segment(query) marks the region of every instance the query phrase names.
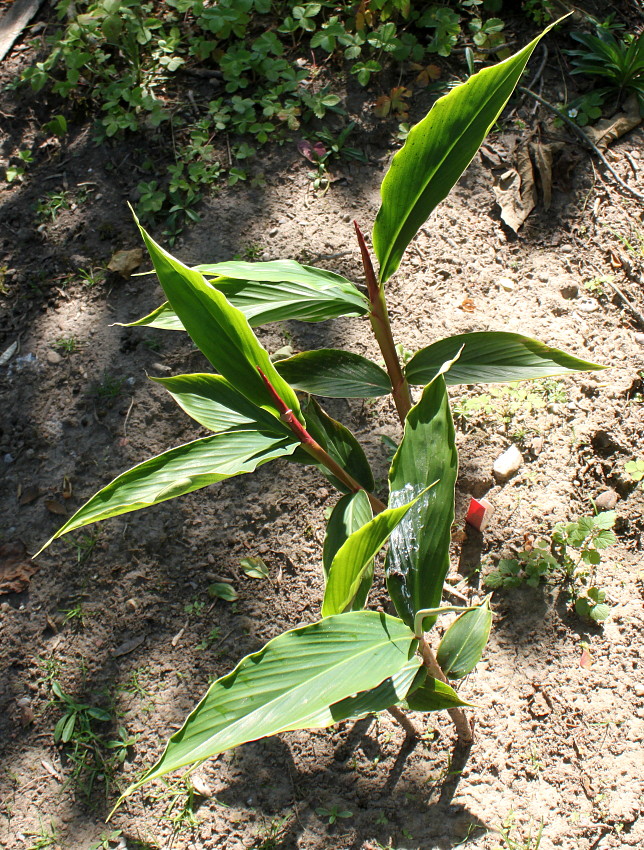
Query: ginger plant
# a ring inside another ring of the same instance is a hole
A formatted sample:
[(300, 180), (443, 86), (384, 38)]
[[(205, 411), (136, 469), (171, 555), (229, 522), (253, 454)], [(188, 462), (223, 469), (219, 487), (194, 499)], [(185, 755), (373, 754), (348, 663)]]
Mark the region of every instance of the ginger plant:
[[(441, 607), (454, 511), (457, 456), (447, 386), (521, 380), (603, 368), (518, 334), (501, 332), (463, 334), (432, 342), (401, 365), (389, 322), (385, 286), (419, 228), (456, 183), (508, 101), (536, 45), (548, 29), (515, 55), (478, 73), (437, 101), (425, 118), (412, 129), (385, 176), (372, 238), (379, 273), (357, 223), (356, 232), (364, 269), (367, 295), (342, 276), (287, 260), (249, 263), (238, 260), (188, 268), (140, 229), (167, 301), (135, 325), (186, 331), (216, 371), (157, 379), (185, 412), (213, 433), (140, 463), (101, 489), (51, 539), (89, 524), (151, 505), (256, 469), (276, 458), (309, 465), (328, 477), (341, 494), (329, 518), (323, 552), (325, 587), (319, 621), (281, 634), (214, 683), (151, 768), (126, 790), (124, 797), (151, 780), (255, 739), (297, 729), (326, 727), (338, 721), (388, 709), (409, 729), (409, 722), (401, 709), (450, 712), (460, 742), (470, 744), (473, 734), (463, 701), (450, 683), (472, 671), (485, 649), (492, 618), (488, 600), (472, 608)], [(316, 322), (340, 316), (368, 317), (387, 368), (354, 353), (332, 349), (306, 351), (273, 364), (251, 327), (288, 318)], [(387, 504), (378, 497), (368, 459), (352, 432), (326, 414), (316, 397), (366, 398), (391, 394), (404, 432), (391, 464)], [(397, 616), (364, 609), (374, 576), (374, 558), (386, 543), (385, 579)], [(461, 611), (434, 652), (427, 634), (443, 611)], [(422, 387), (415, 401), (411, 387)]]

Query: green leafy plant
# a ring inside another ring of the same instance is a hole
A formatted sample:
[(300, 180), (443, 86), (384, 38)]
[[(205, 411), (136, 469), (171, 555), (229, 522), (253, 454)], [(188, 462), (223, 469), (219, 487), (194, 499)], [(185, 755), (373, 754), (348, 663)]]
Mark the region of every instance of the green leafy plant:
[[(140, 230), (168, 301), (132, 325), (187, 331), (216, 372), (156, 379), (188, 414), (212, 433), (138, 464), (98, 492), (59, 529), (51, 540), (91, 523), (133, 511), (253, 470), (277, 458), (312, 467), (327, 477), (341, 494), (329, 517), (322, 556), (325, 585), (320, 620), (279, 635), (215, 682), (153, 767), (127, 789), (126, 796), (153, 779), (254, 739), (302, 728), (318, 728), (387, 709), (409, 728), (400, 706), (419, 711), (448, 710), (463, 744), (472, 740), (471, 725), (462, 708), (467, 705), (450, 684), (472, 670), (483, 653), (492, 621), (489, 600), (471, 608), (440, 607), (448, 568), (458, 456), (446, 386), (539, 378), (600, 367), (515, 333), (468, 333), (433, 342), (402, 363), (390, 330), (385, 287), (419, 228), (457, 181), (511, 95), (541, 35), (514, 56), (475, 75), (441, 99), (409, 134), (384, 179), (371, 241), (380, 267), (377, 275), (361, 229), (355, 225), (367, 286), (367, 294), (339, 275), (288, 260), (252, 263), (235, 261), (187, 267)], [(304, 352), (273, 363), (251, 328), (288, 319), (316, 322), (340, 316), (367, 317), (380, 349), (386, 369), (358, 354), (331, 348)], [(389, 470), (387, 505), (374, 492), (374, 477), (366, 456), (352, 432), (326, 414), (317, 397), (372, 398), (391, 394), (404, 431)], [(388, 542), (384, 576), (398, 616), (364, 609), (375, 572), (375, 558)], [(442, 614), (455, 611), (460, 615), (445, 633), (435, 653), (426, 634)], [(421, 387), (414, 402), (410, 387)]]
[(582, 517), (573, 523), (559, 523), (555, 527), (550, 540), (540, 539), (511, 559), (501, 559), (496, 566), (485, 578), (485, 584), (492, 588), (519, 586), (524, 583), (533, 587), (546, 582), (562, 585), (566, 590), (576, 611), (580, 616), (599, 622), (607, 618), (610, 612), (605, 591), (595, 585), (595, 579), (597, 568), (601, 562), (601, 552), (617, 541), (613, 529), (616, 517), (615, 511), (607, 511), (593, 516)]
[(345, 810), (341, 810), (337, 804), (326, 807), (320, 807), (316, 808), (316, 813), (318, 816), (326, 818), (329, 825), (335, 824), (339, 818), (344, 819), (350, 818), (354, 815), (351, 811)]
[(603, 96), (609, 95), (616, 96), (619, 103), (628, 94), (634, 93), (639, 100), (640, 111), (644, 111), (644, 33), (631, 34), (621, 37), (605, 27), (597, 26), (596, 35), (588, 33), (571, 33), (572, 38), (580, 44), (583, 48), (567, 52), (572, 58), (572, 73), (598, 78), (606, 84), (597, 91)]
[(633, 482), (641, 482), (644, 477), (644, 459), (639, 458), (632, 461), (625, 462), (624, 469)]

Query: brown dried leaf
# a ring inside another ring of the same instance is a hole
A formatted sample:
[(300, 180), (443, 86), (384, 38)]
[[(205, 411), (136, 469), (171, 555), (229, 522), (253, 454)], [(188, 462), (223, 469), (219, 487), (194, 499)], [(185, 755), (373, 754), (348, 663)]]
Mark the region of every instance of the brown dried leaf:
[(601, 150), (606, 150), (611, 143), (639, 125), (642, 121), (636, 96), (632, 96), (624, 103), (625, 111), (607, 119), (602, 119), (593, 126), (584, 128), (586, 133), (594, 144)]
[(564, 142), (559, 142), (547, 144), (543, 144), (538, 141), (531, 144), (530, 147), (539, 176), (541, 183), (544, 209), (547, 210), (550, 208), (552, 196), (552, 174), (554, 154), (561, 150), (564, 146)]
[(19, 499), (20, 506), (29, 504), (34, 501), (40, 496), (42, 492), (40, 488), (36, 485), (31, 485), (22, 489)]
[(466, 312), (473, 312), (477, 309), (475, 303), (472, 298), (466, 297), (460, 305), (459, 304), (460, 309)]
[(60, 502), (54, 499), (49, 499), (44, 502), (45, 506), (49, 512), (57, 515), (66, 516), (67, 512), (65, 506)]
[(516, 234), (534, 207), (537, 200), (533, 169), (528, 147), (524, 146), (517, 150), (515, 155), (516, 167), (508, 170), (495, 180), (494, 191), (497, 202), (501, 209), (501, 218)]
[(21, 592), (27, 589), (33, 575), (37, 570), (37, 566), (29, 561), (29, 557), (24, 544), (19, 541), (0, 544), (0, 595)]
[(140, 266), (143, 260), (143, 251), (140, 247), (134, 249), (117, 251), (112, 257), (107, 266), (108, 270), (119, 274), (126, 279)]

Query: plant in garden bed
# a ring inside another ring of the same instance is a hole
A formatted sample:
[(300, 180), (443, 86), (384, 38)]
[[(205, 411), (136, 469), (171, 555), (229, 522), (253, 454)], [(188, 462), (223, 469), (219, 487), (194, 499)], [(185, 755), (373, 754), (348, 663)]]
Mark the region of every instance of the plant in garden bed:
[[(89, 500), (51, 539), (99, 520), (136, 510), (247, 472), (277, 458), (315, 467), (342, 492), (329, 518), (322, 556), (325, 582), (320, 621), (281, 634), (213, 684), (180, 731), (173, 735), (158, 763), (128, 789), (126, 795), (151, 780), (251, 740), (295, 729), (325, 727), (340, 721), (387, 709), (409, 730), (411, 724), (400, 709), (450, 712), (462, 744), (471, 742), (471, 726), (462, 708), (466, 705), (449, 683), (471, 672), (484, 650), (492, 620), (488, 599), (473, 608), (440, 607), (449, 558), (457, 459), (447, 385), (524, 380), (599, 367), (520, 335), (506, 332), (462, 334), (432, 343), (401, 364), (389, 322), (384, 288), (418, 229), (459, 178), (510, 97), (540, 36), (508, 60), (480, 72), (439, 100), (396, 155), (381, 187), (382, 203), (373, 228), (373, 247), (380, 266), (377, 276), (362, 231), (355, 225), (368, 288), (366, 295), (342, 276), (287, 260), (253, 263), (234, 261), (188, 268), (141, 231), (168, 302), (132, 325), (186, 330), (217, 372), (156, 379), (188, 414), (213, 433), (154, 457), (125, 472)], [(331, 349), (304, 352), (273, 364), (251, 327), (287, 319), (315, 322), (342, 316), (368, 317), (387, 369), (355, 353)], [(374, 492), (373, 473), (354, 434), (326, 413), (316, 397), (371, 398), (391, 394), (405, 432), (390, 465), (387, 505)], [(398, 616), (365, 610), (377, 554), (387, 542), (386, 583)], [(460, 613), (434, 652), (426, 632), (448, 610)], [(423, 387), (414, 402), (410, 386)]]

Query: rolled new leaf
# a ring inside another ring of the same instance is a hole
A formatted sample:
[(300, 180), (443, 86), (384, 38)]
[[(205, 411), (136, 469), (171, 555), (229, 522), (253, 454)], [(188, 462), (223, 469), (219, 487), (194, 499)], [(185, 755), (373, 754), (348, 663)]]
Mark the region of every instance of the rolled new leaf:
[[(387, 680), (391, 680), (393, 693), (389, 692), (387, 698), (403, 699), (418, 669), (421, 660), (413, 657), (417, 644), (413, 634), (400, 620), (381, 613), (362, 611), (327, 618), (310, 625), (284, 633), (271, 641), (260, 651), (242, 660), (233, 672), (213, 683), (200, 703), (189, 716), (181, 729), (171, 737), (161, 758), (145, 775), (126, 790), (125, 797), (149, 781), (252, 740), (299, 728), (323, 728), (347, 717), (354, 707), (344, 701), (375, 689)], [(365, 694), (359, 704), (359, 713), (384, 709), (382, 696), (375, 695), (373, 709), (369, 705), (369, 697)], [(396, 677), (403, 671), (403, 681), (396, 686)]]
[(487, 643), (492, 623), (492, 614), (488, 596), (481, 605), (473, 608), (460, 615), (447, 630), (441, 641), (437, 653), (437, 661), (448, 678), (453, 679), (458, 679), (463, 677), (473, 670), (480, 659)]
[(366, 579), (367, 583), (367, 593), (371, 584), (373, 572), (373, 559), (384, 545), (393, 531), (421, 495), (409, 503), (399, 507), (386, 509), (351, 534), (336, 553), (331, 564), (327, 578), (321, 615), (325, 617), (362, 607), (364, 603), (363, 592)]
[[(454, 430), (444, 378), (442, 374), (426, 387), (420, 400), (407, 415), (403, 437), (392, 463), (389, 475), (390, 492), (389, 507), (396, 507), (409, 502), (434, 482), (439, 482), (419, 499), (392, 533), (386, 563), (387, 585), (399, 615), (413, 629), (415, 613), (422, 609), (439, 607), (444, 580), (449, 568), (450, 531), (454, 516), (454, 490), (457, 473), (457, 458)], [(423, 624), (427, 630), (436, 619), (429, 616)]]
[(301, 353), (275, 363), (275, 368), (292, 387), (298, 390), (320, 396), (340, 398), (371, 398), (390, 394), (392, 390), (391, 383), (385, 370), (370, 360), (357, 354), (335, 349), (320, 349)]
[(447, 385), (506, 382), (547, 377), (581, 371), (601, 370), (605, 367), (579, 358), (520, 334), (505, 332), (475, 332), (453, 336), (438, 341), (416, 352), (405, 367), (405, 374), (410, 384), (425, 385), (434, 379), (445, 362), (451, 358), (460, 350), (460, 356), (444, 375)]
[(208, 283), (201, 274), (187, 267), (156, 243), (140, 225), (135, 218), (154, 265), (160, 283), (171, 305), (194, 342), (219, 373), (224, 376), (235, 389), (254, 403), (268, 410), (279, 419), (280, 412), (258, 369), (266, 376), (280, 397), (301, 421), (302, 417), (296, 393), (276, 371), (267, 353), (256, 338), (243, 313), (229, 303), (224, 296)]
[(151, 506), (237, 475), (251, 472), (270, 460), (292, 454), (300, 443), (293, 437), (253, 430), (224, 432), (180, 446), (141, 463), (119, 476), (97, 493), (64, 524), (41, 549), (38, 554), (54, 540), (67, 533), (95, 522)]
[(556, 24), (552, 24), (522, 50), (496, 65), (482, 70), (438, 100), (424, 119), (411, 130), (403, 147), (395, 156), (381, 186), (382, 203), (373, 227), (373, 246), (380, 265), (379, 280), (384, 283), (397, 269), (405, 249), (434, 209), (447, 195), (471, 161), (483, 140), (504, 108), (538, 42)]

